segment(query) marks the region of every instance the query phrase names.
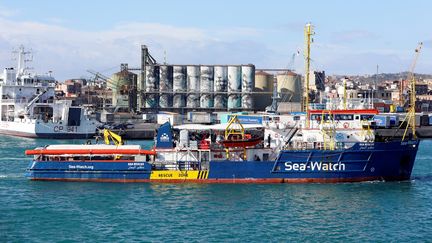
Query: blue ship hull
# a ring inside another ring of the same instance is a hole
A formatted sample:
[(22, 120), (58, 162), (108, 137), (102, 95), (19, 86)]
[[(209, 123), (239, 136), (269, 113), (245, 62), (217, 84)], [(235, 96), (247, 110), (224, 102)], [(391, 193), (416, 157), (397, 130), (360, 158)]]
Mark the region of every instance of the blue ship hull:
[(27, 174), (30, 179), (39, 180), (103, 181), (120, 182), (187, 182), (210, 183), (292, 183), (315, 182), (348, 182), (382, 180), (386, 181), (401, 180), (406, 180), (410, 178), (419, 144), (419, 140), (375, 143), (359, 143), (348, 149), (342, 150), (289, 150), (281, 151), (276, 161), (210, 161), (208, 170), (191, 172), (184, 171), (179, 176), (178, 171), (157, 171), (147, 162), (63, 162), (35, 161), (31, 162)]

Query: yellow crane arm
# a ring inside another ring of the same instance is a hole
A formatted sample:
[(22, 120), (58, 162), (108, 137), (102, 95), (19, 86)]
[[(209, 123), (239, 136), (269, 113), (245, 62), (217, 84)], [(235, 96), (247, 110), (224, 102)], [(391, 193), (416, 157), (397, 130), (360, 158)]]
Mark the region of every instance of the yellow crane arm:
[(110, 144), (110, 139), (114, 144), (115, 145), (122, 145), (123, 143), (121, 136), (107, 129), (104, 129), (103, 135), (104, 133), (104, 138), (105, 144)]

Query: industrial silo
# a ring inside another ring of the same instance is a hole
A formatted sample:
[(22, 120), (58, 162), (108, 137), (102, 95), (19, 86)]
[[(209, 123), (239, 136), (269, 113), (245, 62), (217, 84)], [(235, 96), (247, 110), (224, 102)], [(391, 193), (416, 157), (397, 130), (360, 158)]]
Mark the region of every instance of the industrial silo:
[(274, 85), (274, 75), (268, 73), (263, 71), (257, 71), (255, 74), (255, 85), (254, 92), (256, 92), (252, 95), (253, 99), (254, 107), (257, 110), (264, 111), (266, 107), (268, 107), (272, 102), (272, 93)]
[(228, 109), (236, 109), (241, 107), (241, 92), (242, 84), (241, 71), (241, 67), (239, 66), (228, 66), (227, 71), (228, 69)]
[(200, 69), (200, 89), (201, 93), (200, 98), (200, 107), (203, 108), (209, 108), (213, 107), (213, 102), (214, 102), (213, 98), (214, 86), (214, 67), (212, 66), (201, 66)]
[(252, 65), (241, 66), (242, 78), (242, 108), (251, 109), (253, 108), (253, 105), (252, 92), (255, 85), (255, 67), (256, 66)]
[(301, 102), (302, 98), (302, 91), (301, 76), (293, 72), (290, 71), (286, 72), (277, 74), (277, 90), (281, 98), (281, 102)]
[(187, 89), (186, 82), (186, 67), (184, 66), (174, 66), (173, 69), (173, 89), (174, 93), (173, 100), (173, 107), (176, 108), (184, 108), (186, 104), (185, 93)]
[(263, 71), (257, 71), (255, 74), (255, 88), (262, 91), (273, 91), (274, 83), (274, 75), (268, 73)]
[(136, 90), (137, 80), (138, 76), (135, 74), (126, 70), (122, 70), (121, 72), (118, 72), (112, 75), (110, 79), (111, 82), (107, 83), (109, 89), (113, 90), (112, 97), (112, 106), (127, 106), (132, 108), (135, 107), (136, 109), (136, 98), (131, 96), (130, 91)]
[(158, 107), (159, 101), (158, 102), (159, 95), (155, 93), (159, 90), (159, 74), (160, 74), (159, 70), (159, 66), (148, 66), (146, 69), (145, 92), (146, 90), (146, 101), (145, 103), (147, 108), (154, 108)]
[(222, 109), (226, 109), (227, 107), (227, 94), (228, 74), (227, 66), (215, 66), (214, 69), (214, 82), (215, 86), (214, 88), (215, 92), (214, 101), (214, 107), (217, 108)]
[(159, 91), (161, 92), (159, 100), (159, 106), (162, 108), (167, 108), (172, 107), (172, 96), (171, 92), (173, 91), (173, 66), (161, 65), (160, 68), (160, 75), (159, 79), (160, 84), (159, 87)]
[(199, 96), (200, 90), (200, 66), (194, 65), (192, 66), (187, 66), (187, 88), (188, 92), (187, 97), (187, 107), (190, 108), (196, 108), (200, 106), (200, 94)]

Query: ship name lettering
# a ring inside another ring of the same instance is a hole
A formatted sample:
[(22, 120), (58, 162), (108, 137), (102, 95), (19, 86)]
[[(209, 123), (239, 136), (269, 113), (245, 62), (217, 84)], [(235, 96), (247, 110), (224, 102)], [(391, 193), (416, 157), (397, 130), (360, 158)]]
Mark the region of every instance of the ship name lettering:
[(88, 169), (93, 170), (94, 168), (94, 166), (88, 165), (69, 165), (68, 168), (71, 169)]
[(335, 163), (329, 162), (319, 162), (301, 163), (286, 162), (284, 163), (285, 167), (285, 171), (298, 171), (303, 172), (308, 170), (313, 171), (345, 171), (346, 167), (344, 163), (339, 162)]
[(144, 163), (128, 163), (128, 166), (144, 166)]

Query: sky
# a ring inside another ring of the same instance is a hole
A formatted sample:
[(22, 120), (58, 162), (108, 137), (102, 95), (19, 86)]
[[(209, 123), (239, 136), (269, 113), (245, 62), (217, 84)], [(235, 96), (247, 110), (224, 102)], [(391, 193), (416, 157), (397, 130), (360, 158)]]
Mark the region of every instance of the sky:
[(2, 68), (16, 65), (11, 52), (21, 44), (33, 51), (33, 61), (30, 66), (38, 73), (46, 73), (50, 70), (58, 80), (93, 76), (85, 70), (95, 70), (108, 76), (120, 70), (120, 63), (128, 63), (130, 67), (140, 67), (140, 45), (147, 45), (152, 56), (160, 63), (181, 64), (255, 64), (256, 68), (288, 68), (300, 73), (304, 72), (304, 25), (310, 22), (314, 27), (314, 41), (311, 47), (312, 70), (324, 70), (328, 74), (350, 75), (369, 74), (380, 73), (400, 72), (409, 70), (414, 58), (414, 51), (420, 41), (424, 43), (414, 72), (432, 74), (432, 38), (431, 17), (432, 1), (400, 0), (362, 1), (330, 0), (325, 1), (229, 0), (208, 1), (198, 0), (117, 1), (103, 0), (81, 0), (65, 1), (43, 0), (0, 0), (0, 63)]

